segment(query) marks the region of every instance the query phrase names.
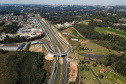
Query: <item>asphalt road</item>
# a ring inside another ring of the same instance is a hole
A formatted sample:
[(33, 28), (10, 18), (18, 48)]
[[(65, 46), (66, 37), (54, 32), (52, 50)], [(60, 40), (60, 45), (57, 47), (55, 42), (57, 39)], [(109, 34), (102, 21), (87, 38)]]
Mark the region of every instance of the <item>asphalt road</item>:
[[(52, 71), (51, 77), (49, 81), (49, 84), (54, 84), (55, 79), (58, 67), (58, 61), (56, 57), (55, 56), (54, 60), (53, 73)], [(48, 34), (44, 27), (40, 22), (41, 20), (40, 19), (38, 20), (37, 16), (36, 18), (38, 22), (41, 26), (42, 29), (45, 34), (49, 39), (54, 49), (55, 53), (58, 53), (58, 50), (56, 46), (49, 35)], [(45, 42), (44, 45), (45, 47), (49, 53), (53, 53), (49, 48)]]
[[(61, 84), (66, 84), (67, 80), (67, 61), (66, 57), (63, 57), (63, 72), (61, 73), (63, 73), (62, 77)], [(56, 38), (59, 39), (61, 39), (59, 40), (66, 44), (67, 44), (69, 48), (69, 45), (59, 37), (54, 29), (53, 30), (50, 24), (50, 31), (51, 29), (52, 33), (55, 33)], [(59, 46), (61, 50), (61, 52), (65, 52), (64, 48), (63, 47), (59, 41), (57, 40), (59, 42)], [(71, 46), (69, 49), (71, 50)]]
[[(45, 32), (46, 36), (50, 39), (50, 41), (52, 44), (54, 48), (54, 51), (56, 52), (52, 52), (49, 48), (48, 46), (47, 48), (47, 44), (44, 44), (45, 48), (46, 46), (47, 51), (53, 54), (54, 54), (58, 55), (54, 58), (54, 65), (52, 74), (50, 79), (49, 84), (54, 84), (55, 79), (57, 71), (58, 65), (58, 59), (56, 58), (57, 56), (66, 55), (70, 52), (72, 51), (72, 47), (59, 37), (56, 32), (51, 26), (48, 22), (48, 24), (43, 22), (43, 21), (39, 19), (38, 21), (41, 25), (43, 32)], [(66, 84), (67, 78), (67, 61), (66, 57), (63, 57), (63, 72), (61, 84)], [(58, 53), (58, 51), (55, 44), (54, 43), (51, 38), (48, 34), (49, 33), (45, 30), (44, 26), (40, 23), (40, 21), (47, 27), (53, 37), (57, 43), (61, 51), (61, 53)], [(61, 41), (68, 46), (69, 50), (68, 48), (68, 51), (65, 51), (60, 41)], [(50, 25), (50, 27), (46, 26), (49, 25)]]
[(54, 82), (55, 80), (58, 67), (58, 61), (56, 57), (54, 59), (55, 63), (54, 61), (54, 66), (51, 77), (49, 83), (50, 84), (54, 84)]
[(66, 84), (67, 80), (67, 61), (66, 57), (63, 57), (63, 73), (62, 77), (61, 84)]

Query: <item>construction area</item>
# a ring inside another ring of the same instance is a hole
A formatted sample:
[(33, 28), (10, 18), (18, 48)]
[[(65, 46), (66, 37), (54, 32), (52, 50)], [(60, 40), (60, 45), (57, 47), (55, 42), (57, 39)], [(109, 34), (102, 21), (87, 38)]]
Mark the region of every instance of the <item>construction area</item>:
[(34, 44), (30, 46), (29, 51), (34, 52), (38, 52), (42, 53), (43, 52), (42, 45), (43, 44)]
[(77, 62), (72, 60), (70, 62), (70, 71), (69, 78), (70, 76), (69, 81), (70, 82), (75, 82), (77, 77), (78, 70), (77, 66)]

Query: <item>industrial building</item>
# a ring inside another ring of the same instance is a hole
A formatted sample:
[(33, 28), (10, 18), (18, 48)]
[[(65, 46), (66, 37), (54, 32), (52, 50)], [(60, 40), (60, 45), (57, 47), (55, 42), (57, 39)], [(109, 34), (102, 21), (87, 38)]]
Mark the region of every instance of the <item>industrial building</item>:
[[(0, 44), (0, 49), (11, 51), (17, 51), (19, 47), (21, 47), (22, 44)], [(24, 47), (23, 45), (22, 49)], [(24, 43), (23, 44), (24, 46)]]

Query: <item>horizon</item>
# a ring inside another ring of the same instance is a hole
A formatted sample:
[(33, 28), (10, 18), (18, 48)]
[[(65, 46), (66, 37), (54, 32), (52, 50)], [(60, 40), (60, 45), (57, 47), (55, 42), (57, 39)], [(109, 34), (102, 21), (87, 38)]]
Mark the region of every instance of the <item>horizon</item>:
[(61, 1), (53, 0), (54, 1), (48, 0), (45, 1), (41, 0), (34, 0), (30, 1), (32, 0), (26, 0), (28, 1), (24, 0), (19, 1), (15, 0), (10, 0), (12, 1), (8, 0), (1, 0), (0, 2), (1, 6), (3, 4), (31, 4), (35, 5), (33, 4), (38, 5), (126, 5), (126, 1), (124, 0), (119, 1), (121, 0), (92, 0), (94, 1), (90, 0), (86, 1), (88, 0), (78, 0), (80, 1), (74, 0), (68, 0), (70, 1), (64, 0), (59, 0)]
[(16, 4), (10, 3), (12, 4), (7, 3), (3, 3), (1, 4), (0, 2), (0, 6), (3, 5), (51, 5), (64, 6), (62, 5), (66, 6), (64, 5), (69, 6), (75, 6), (73, 5), (82, 6), (126, 6), (126, 4), (124, 5), (90, 5), (82, 4), (84, 5), (80, 4), (27, 4), (29, 3), (22, 4), (18, 3)]

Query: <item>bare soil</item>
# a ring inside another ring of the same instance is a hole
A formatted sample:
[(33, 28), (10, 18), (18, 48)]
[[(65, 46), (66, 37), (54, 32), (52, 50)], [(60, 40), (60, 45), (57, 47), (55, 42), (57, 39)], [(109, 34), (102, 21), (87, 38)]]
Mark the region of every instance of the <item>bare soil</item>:
[(72, 32), (71, 29), (72, 28), (68, 28), (64, 30), (63, 29), (63, 33), (68, 33), (69, 36)]
[(59, 57), (59, 63), (62, 64), (63, 64), (63, 58), (61, 57)]
[(84, 20), (86, 21), (81, 21), (77, 23), (79, 24), (83, 24), (88, 25), (90, 20)]
[(34, 44), (36, 45), (31, 45), (29, 49), (29, 51), (33, 52), (31, 51), (38, 52), (42, 53), (43, 52), (42, 49), (43, 51), (42, 46), (41, 44)]
[(69, 81), (71, 82), (75, 82), (77, 77), (78, 70), (77, 66), (77, 62), (75, 61), (71, 61), (70, 64), (70, 75), (69, 73), (70, 76)]
[(90, 42), (89, 40), (84, 40), (86, 41), (80, 41), (81, 44), (84, 44)]
[(53, 60), (55, 58), (53, 57), (49, 57), (47, 54), (45, 57), (46, 60)]
[(98, 19), (93, 19), (93, 20), (98, 22), (102, 22), (102, 20)]

